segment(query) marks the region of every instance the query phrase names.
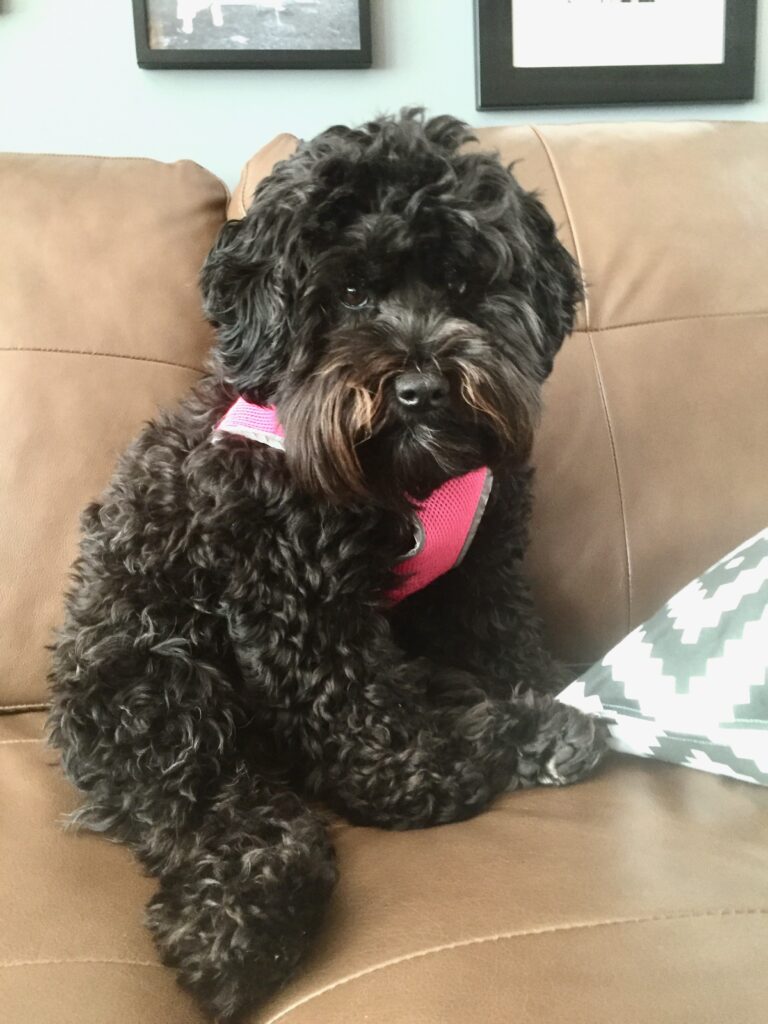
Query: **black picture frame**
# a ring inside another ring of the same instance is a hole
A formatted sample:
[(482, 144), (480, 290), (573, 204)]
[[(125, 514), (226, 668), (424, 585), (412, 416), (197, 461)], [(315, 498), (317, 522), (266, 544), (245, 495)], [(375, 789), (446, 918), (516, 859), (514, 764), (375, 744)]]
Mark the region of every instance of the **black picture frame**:
[(560, 107), (620, 104), (748, 101), (754, 98), (757, 9), (757, 0), (726, 0), (725, 60), (719, 65), (666, 65), (617, 67), (517, 68), (512, 65), (512, 0), (475, 0), (476, 81), (478, 110), (507, 109), (522, 107)]
[(367, 68), (371, 66), (372, 58), (370, 0), (358, 0), (360, 45), (358, 49), (342, 50), (319, 49), (279, 50), (152, 49), (149, 44), (149, 21), (147, 11), (147, 0), (133, 0), (133, 11), (137, 62), (139, 67), (149, 69), (334, 69)]

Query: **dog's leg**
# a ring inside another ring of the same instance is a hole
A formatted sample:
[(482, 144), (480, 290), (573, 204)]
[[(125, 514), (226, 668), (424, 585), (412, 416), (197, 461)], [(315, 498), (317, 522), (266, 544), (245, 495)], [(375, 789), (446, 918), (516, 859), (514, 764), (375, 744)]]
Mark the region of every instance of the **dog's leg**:
[(178, 970), (180, 979), (220, 1021), (232, 1020), (243, 1010), (263, 1000), (289, 977), (316, 933), (335, 877), (333, 854), (322, 824), (294, 794), (266, 780), (256, 767), (259, 749), (237, 748), (244, 716), (226, 676), (186, 650), (182, 641), (96, 639), (93, 628), (65, 633), (56, 649), (56, 677), (50, 722), (52, 743), (60, 749), (67, 776), (86, 794), (85, 806), (72, 817), (76, 825), (106, 833), (129, 846), (160, 887), (148, 906), (148, 923), (164, 961)]
[[(563, 784), (576, 781), (595, 767), (606, 748), (606, 729), (600, 722), (552, 699), (569, 682), (570, 672), (549, 653), (522, 566), (529, 506), (529, 474), (524, 472), (498, 480), (496, 494), (463, 563), (405, 602), (391, 614), (394, 635), (411, 657), (427, 656), (444, 670), (431, 675), (428, 696), (436, 706), (466, 707), (483, 695), (493, 701), (510, 701), (518, 710), (527, 704), (536, 723), (528, 740), (518, 743), (519, 758), (512, 784)], [(464, 674), (448, 671), (451, 667), (462, 669)]]
[[(262, 642), (267, 628), (262, 620), (253, 622), (253, 640), (250, 644), (247, 611), (235, 617), (235, 645), (243, 676), (256, 701), (300, 700), (301, 713), (285, 717), (285, 742), (300, 746), (305, 783), (311, 794), (323, 798), (352, 821), (389, 828), (415, 828), (459, 820), (480, 813), (500, 791), (538, 782), (571, 782), (590, 771), (604, 749), (592, 720), (573, 708), (563, 709), (548, 696), (530, 693), (517, 697), (508, 686), (506, 699), (488, 698), (482, 680), (461, 670), (444, 669), (425, 658), (408, 660), (392, 641), (386, 619), (374, 610), (333, 608), (327, 618), (297, 610), (295, 595), (291, 595), (292, 617), (275, 621), (269, 629), (269, 648)], [(460, 700), (433, 699), (446, 690), (461, 694)]]
[(219, 1021), (231, 1021), (262, 1002), (293, 974), (319, 929), (336, 876), (333, 852), (321, 822), (296, 795), (286, 790), (276, 790), (243, 768), (224, 784), (195, 831), (188, 836), (177, 869), (160, 875), (160, 888), (147, 907), (147, 922), (165, 964), (177, 969), (179, 979)]
[(321, 700), (313, 717), (304, 724), (304, 746), (310, 769), (306, 780), (310, 789), (355, 823), (390, 828), (417, 828), (465, 819), (482, 811), (498, 793), (515, 784), (518, 742), (530, 735), (529, 717), (520, 718), (509, 705), (485, 701), (464, 709), (431, 709), (397, 690), (387, 695), (384, 681), (370, 682), (359, 693), (340, 702)]
[(331, 713), (325, 707), (309, 725), (306, 746), (312, 769), (309, 775), (310, 787), (353, 821), (388, 828), (415, 828), (464, 819), (482, 811), (499, 792), (540, 784), (562, 785), (578, 781), (595, 769), (607, 747), (600, 723), (575, 709), (555, 702), (550, 696), (532, 692), (507, 700), (484, 699), (471, 706), (420, 707), (410, 702), (397, 705), (371, 702), (364, 692), (357, 698), (349, 698)]

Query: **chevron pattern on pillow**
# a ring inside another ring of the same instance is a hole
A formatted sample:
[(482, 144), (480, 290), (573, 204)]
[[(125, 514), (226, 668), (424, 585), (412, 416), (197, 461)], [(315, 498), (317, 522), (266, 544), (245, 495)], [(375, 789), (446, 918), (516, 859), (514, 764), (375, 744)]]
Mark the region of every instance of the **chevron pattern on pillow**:
[(607, 655), (558, 695), (561, 701), (608, 720), (612, 746), (619, 751), (659, 759), (768, 786), (768, 528), (741, 545), (680, 591), (656, 614), (621, 641)]

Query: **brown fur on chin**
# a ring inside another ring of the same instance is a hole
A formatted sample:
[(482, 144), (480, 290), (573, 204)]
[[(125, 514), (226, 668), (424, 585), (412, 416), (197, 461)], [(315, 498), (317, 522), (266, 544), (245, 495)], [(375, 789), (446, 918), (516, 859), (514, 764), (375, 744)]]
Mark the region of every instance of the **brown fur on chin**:
[[(399, 477), (398, 466), (378, 466), (373, 479), (360, 458), (360, 449), (382, 432), (412, 434), (419, 422), (399, 419), (391, 393), (395, 379), (408, 365), (408, 356), (398, 335), (380, 329), (376, 331), (344, 332), (329, 340), (320, 364), (278, 402), (279, 417), (286, 433), (286, 457), (297, 484), (308, 492), (334, 502), (349, 500), (380, 500), (388, 487), (380, 475)], [(443, 469), (443, 478), (463, 473), (479, 464), (497, 464), (502, 458), (523, 465), (529, 456), (539, 409), (538, 391), (510, 366), (499, 365), (489, 369), (461, 355), (464, 336), (477, 344), (477, 332), (454, 320), (438, 326), (430, 365), (448, 376), (452, 399), (443, 424), (439, 415), (429, 421), (431, 430), (422, 458), (428, 464), (431, 453), (438, 466), (424, 465), (425, 479), (436, 479), (435, 472)], [(467, 436), (465, 459), (458, 450), (454, 467), (441, 463), (440, 430), (450, 428), (450, 441), (454, 449), (462, 447), (458, 437), (463, 423)], [(424, 482), (419, 479), (402, 480), (403, 491), (422, 492)], [(482, 445), (473, 437), (482, 427), (487, 440)]]
[(353, 354), (339, 349), (307, 379), (305, 385), (294, 390), (278, 406), (279, 415), (286, 434), (286, 458), (297, 483), (309, 492), (333, 501), (343, 501), (349, 498), (368, 499), (372, 497), (357, 452), (357, 446), (372, 436), (380, 419), (385, 387), (402, 369), (402, 359), (393, 354), (379, 353), (366, 360), (365, 378), (353, 361)]

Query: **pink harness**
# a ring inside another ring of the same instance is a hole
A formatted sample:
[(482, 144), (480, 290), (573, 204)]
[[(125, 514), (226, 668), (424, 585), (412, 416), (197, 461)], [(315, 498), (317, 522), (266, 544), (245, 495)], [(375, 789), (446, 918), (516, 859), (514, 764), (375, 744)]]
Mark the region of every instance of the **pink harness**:
[[(396, 603), (423, 588), (461, 562), (473, 539), (487, 503), (493, 480), (490, 469), (484, 467), (447, 481), (435, 490), (425, 501), (415, 504), (414, 547), (396, 563), (393, 570), (400, 578), (387, 596), (392, 603)], [(216, 431), (240, 435), (280, 450), (285, 450), (285, 434), (274, 407), (261, 407), (239, 398), (218, 423)]]

